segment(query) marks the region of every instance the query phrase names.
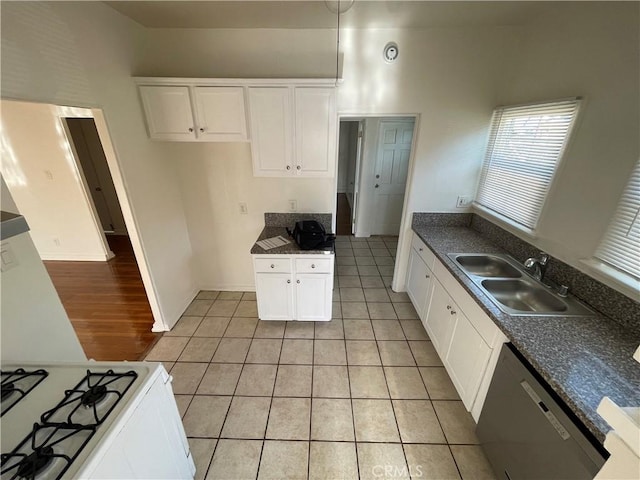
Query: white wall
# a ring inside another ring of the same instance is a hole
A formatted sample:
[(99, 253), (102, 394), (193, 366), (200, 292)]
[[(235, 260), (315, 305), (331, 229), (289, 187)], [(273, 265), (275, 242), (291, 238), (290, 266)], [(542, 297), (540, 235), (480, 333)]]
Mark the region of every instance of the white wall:
[[(640, 31), (638, 24), (640, 5), (636, 2), (588, 2), (577, 5), (569, 2), (555, 6), (553, 15), (541, 16), (527, 28), (514, 75), (504, 82), (499, 98), (500, 104), (512, 104), (574, 96), (585, 97), (572, 140), (541, 215), (536, 238), (522, 237), (558, 258), (584, 271), (587, 267), (579, 260), (592, 255), (609, 223), (635, 163), (640, 155), (640, 49)], [(616, 284), (606, 281), (615, 288)]]
[[(163, 329), (162, 319), (169, 327), (176, 321), (196, 292), (196, 287), (191, 268), (194, 263), (174, 161), (164, 155), (163, 145), (148, 141), (137, 91), (131, 77), (134, 70), (138, 43), (143, 32), (141, 27), (99, 2), (2, 2), (1, 37), (2, 70), (1, 85), (2, 97), (65, 105), (99, 107), (103, 109), (119, 161), (143, 248), (134, 245), (136, 256), (146, 256), (151, 278), (145, 281), (145, 288), (155, 290), (159, 303), (158, 311), (154, 311), (155, 329)], [(133, 224), (126, 227), (131, 231)]]
[[(251, 258), (249, 252), (264, 225), (264, 212), (288, 212), (288, 200), (297, 200), (298, 212), (332, 212), (334, 200), (333, 193), (334, 179), (296, 179), (262, 178), (253, 176), (249, 143), (225, 143), (191, 144), (166, 143), (165, 147), (168, 154), (173, 156), (177, 166), (186, 210), (194, 256), (198, 260), (194, 267), (201, 289), (251, 290), (255, 288)], [(248, 215), (242, 215), (239, 208), (240, 201), (247, 203)]]
[(1, 210), (13, 213), (19, 213), (19, 211), (11, 195), (4, 179), (0, 172), (0, 195), (1, 193), (0, 208)]
[(3, 146), (2, 163), (2, 175), (21, 214), (25, 216), (31, 230), (31, 236), (42, 260), (107, 260), (106, 251), (103, 238), (97, 228), (93, 207), (89, 202), (85, 190), (60, 118), (56, 109), (50, 105), (24, 102), (1, 101)]

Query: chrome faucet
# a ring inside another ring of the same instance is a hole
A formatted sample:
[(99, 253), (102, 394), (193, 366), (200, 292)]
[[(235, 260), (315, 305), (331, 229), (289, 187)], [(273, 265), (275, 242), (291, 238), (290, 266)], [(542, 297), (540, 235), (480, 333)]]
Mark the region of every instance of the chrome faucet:
[(530, 271), (533, 277), (541, 281), (545, 274), (549, 259), (549, 255), (541, 251), (538, 257), (532, 257), (525, 260), (524, 265), (525, 268)]

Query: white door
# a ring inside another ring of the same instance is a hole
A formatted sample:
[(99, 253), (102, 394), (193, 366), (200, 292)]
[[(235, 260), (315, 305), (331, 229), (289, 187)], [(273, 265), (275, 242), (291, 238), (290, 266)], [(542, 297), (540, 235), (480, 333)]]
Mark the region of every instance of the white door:
[(335, 104), (335, 88), (297, 87), (295, 91), (295, 105), (296, 123), (295, 127), (296, 149), (296, 173), (303, 176), (334, 176), (336, 156), (336, 140), (337, 118)]
[(414, 122), (392, 122), (382, 121), (380, 125), (376, 160), (374, 184), (374, 208), (373, 221), (371, 235), (395, 235), (399, 233), (413, 135)]
[(259, 319), (264, 320), (289, 320), (293, 319), (293, 290), (292, 275), (288, 273), (283, 274), (271, 273), (256, 273), (256, 290)]
[(356, 233), (356, 227), (357, 207), (359, 200), (359, 191), (360, 173), (362, 161), (362, 145), (364, 134), (364, 127), (365, 123), (362, 119), (358, 124), (357, 143), (356, 150), (355, 169), (353, 189), (353, 198), (351, 208), (351, 222), (352, 226), (351, 231), (354, 236)]
[(298, 320), (311, 321), (330, 320), (332, 304), (331, 299), (332, 294), (333, 274), (296, 274), (295, 294), (296, 300), (296, 313), (295, 318)]
[(189, 87), (183, 86), (140, 86), (140, 92), (151, 138), (163, 140), (182, 141), (191, 141), (195, 139), (195, 129), (189, 93)]
[(409, 265), (407, 277), (407, 292), (420, 318), (424, 324), (426, 320), (427, 298), (430, 292), (431, 284), (431, 272), (416, 251), (411, 249), (409, 261)]
[(251, 147), (253, 160), (254, 176), (281, 176), (293, 173), (293, 133), (290, 91), (288, 87), (251, 87), (249, 91), (249, 101), (251, 124)]
[(197, 135), (199, 139), (213, 141), (243, 141), (247, 139), (247, 129), (245, 113), (244, 94), (244, 87), (194, 87), (197, 125)]

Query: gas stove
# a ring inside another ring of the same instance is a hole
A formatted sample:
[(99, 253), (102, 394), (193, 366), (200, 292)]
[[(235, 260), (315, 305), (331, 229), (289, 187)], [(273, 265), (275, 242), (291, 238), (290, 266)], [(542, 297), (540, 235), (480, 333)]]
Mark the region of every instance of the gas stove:
[[(84, 364), (2, 366), (1, 425), (2, 429), (0, 479), (12, 479), (45, 480), (67, 478), (143, 478), (149, 474), (144, 456), (137, 455), (135, 441), (131, 448), (133, 461), (120, 453), (122, 442), (131, 444), (130, 438), (146, 432), (150, 446), (160, 442), (157, 438), (168, 430), (176, 434), (175, 418), (180, 426), (177, 433), (181, 441), (173, 438), (170, 447), (175, 452), (176, 446), (183, 444), (182, 477), (193, 466), (184, 434), (171, 392), (168, 374), (160, 364), (148, 363), (118, 363), (88, 362)], [(158, 396), (165, 399), (165, 420), (157, 419), (154, 425), (145, 424), (147, 415), (136, 413), (145, 402), (158, 403)], [(175, 467), (170, 467), (167, 478), (177, 474)], [(154, 448), (162, 450), (165, 446), (158, 444)], [(156, 397), (147, 395), (152, 391), (157, 393)]]

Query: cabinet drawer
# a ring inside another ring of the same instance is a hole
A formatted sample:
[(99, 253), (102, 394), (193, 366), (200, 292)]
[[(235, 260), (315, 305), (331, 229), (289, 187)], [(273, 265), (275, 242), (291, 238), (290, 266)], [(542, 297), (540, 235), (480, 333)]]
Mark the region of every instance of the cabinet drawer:
[(254, 263), (255, 271), (261, 273), (291, 273), (292, 270), (290, 258), (281, 258), (270, 257), (266, 258), (258, 258), (254, 259)]
[(420, 239), (417, 234), (414, 233), (412, 242), (412, 246), (424, 261), (429, 269), (433, 270), (434, 266), (435, 259), (435, 255), (433, 253)]
[(331, 273), (333, 270), (333, 258), (304, 258), (300, 259), (295, 259), (295, 268), (297, 273)]

